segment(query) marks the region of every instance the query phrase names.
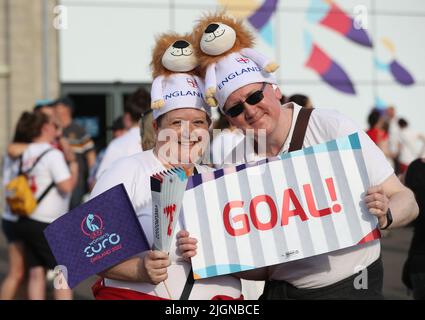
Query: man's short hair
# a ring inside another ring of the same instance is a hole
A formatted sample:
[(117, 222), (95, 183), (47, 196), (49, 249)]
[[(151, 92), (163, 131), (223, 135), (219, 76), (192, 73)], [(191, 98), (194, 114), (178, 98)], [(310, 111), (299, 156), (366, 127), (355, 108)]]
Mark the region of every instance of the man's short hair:
[(150, 108), (151, 103), (151, 99), (150, 94), (145, 88), (140, 88), (130, 96), (128, 98), (125, 104), (124, 109), (124, 113), (128, 113), (135, 124), (141, 119), (141, 114)]
[(408, 126), (408, 124), (407, 120), (403, 119), (405, 118), (401, 118), (398, 120), (398, 124), (400, 128), (404, 128)]
[(112, 131), (123, 130), (125, 129), (124, 121), (123, 120), (123, 116), (120, 116), (113, 121), (112, 126), (109, 127)]
[(59, 104), (61, 104), (65, 106), (70, 109), (73, 114), (74, 110), (74, 103), (71, 98), (67, 97), (69, 96), (65, 96), (57, 99), (54, 103), (55, 106)]

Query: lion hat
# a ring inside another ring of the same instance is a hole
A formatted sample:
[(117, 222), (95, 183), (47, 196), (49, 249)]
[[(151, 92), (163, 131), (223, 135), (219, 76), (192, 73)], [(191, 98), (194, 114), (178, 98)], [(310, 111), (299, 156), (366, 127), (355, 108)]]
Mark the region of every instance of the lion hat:
[(198, 60), (196, 56), (193, 44), (193, 39), (189, 34), (181, 35), (174, 33), (165, 33), (160, 35), (156, 39), (156, 44), (152, 52), (152, 60), (150, 65), (152, 70), (153, 83), (151, 93), (151, 105), (152, 109), (156, 109), (161, 108), (165, 104), (162, 91), (164, 79), (176, 73), (185, 73), (191, 75), (197, 75)]
[(151, 91), (151, 107), (153, 110), (153, 119), (156, 119), (162, 115), (172, 110), (183, 108), (189, 108), (202, 110), (211, 116), (211, 112), (210, 107), (206, 104), (204, 94), (204, 85), (203, 81), (198, 75), (198, 63), (192, 43), (192, 38), (188, 35), (181, 35), (174, 33), (164, 33), (157, 37), (155, 46), (152, 52), (152, 58), (151, 65), (153, 80)]
[[(272, 61), (257, 51), (253, 49), (254, 43), (254, 36), (243, 25), (241, 21), (226, 15), (222, 12), (204, 15), (197, 23), (194, 28), (193, 35), (195, 39), (194, 44), (199, 63), (200, 74), (205, 77), (205, 95), (207, 103), (211, 106), (218, 106), (222, 107), (228, 96), (232, 91), (241, 87), (248, 83), (257, 82), (263, 82), (276, 83), (275, 79), (270, 74), (279, 68), (278, 64)], [(229, 73), (231, 80), (237, 76), (231, 76), (232, 70), (234, 75), (251, 73), (249, 77), (245, 77), (235, 80), (231, 85), (227, 85), (229, 81)], [(245, 67), (240, 69), (240, 64)]]

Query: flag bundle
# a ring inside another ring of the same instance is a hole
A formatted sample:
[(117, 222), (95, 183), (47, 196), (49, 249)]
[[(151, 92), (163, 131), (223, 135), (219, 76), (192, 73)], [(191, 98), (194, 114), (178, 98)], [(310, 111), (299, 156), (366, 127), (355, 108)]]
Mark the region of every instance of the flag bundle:
[(185, 170), (181, 168), (174, 168), (151, 176), (152, 207), (153, 231), (153, 249), (166, 252), (170, 250), (171, 241), (176, 223), (178, 220), (181, 209), (184, 192), (187, 184), (187, 175)]

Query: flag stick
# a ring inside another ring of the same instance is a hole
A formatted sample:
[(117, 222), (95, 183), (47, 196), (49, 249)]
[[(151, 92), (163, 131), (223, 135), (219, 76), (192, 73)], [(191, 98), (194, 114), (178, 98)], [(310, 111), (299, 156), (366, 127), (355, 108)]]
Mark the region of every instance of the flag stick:
[(171, 295), (170, 291), (167, 285), (167, 284), (165, 279), (163, 282), (167, 292), (170, 299), (170, 300), (174, 300), (173, 299)]

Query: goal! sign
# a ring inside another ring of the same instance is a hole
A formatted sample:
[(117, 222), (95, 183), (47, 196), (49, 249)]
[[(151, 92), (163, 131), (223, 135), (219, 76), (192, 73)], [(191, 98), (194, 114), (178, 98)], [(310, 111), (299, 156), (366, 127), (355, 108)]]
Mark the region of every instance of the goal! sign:
[(197, 255), (191, 260), (195, 279), (204, 278), (257, 268), (296, 260), (345, 248), (376, 239), (380, 237), (377, 218), (370, 214), (363, 200), (365, 191), (369, 188), (369, 181), (362, 153), (358, 133), (341, 138), (252, 164), (245, 164), (190, 177), (184, 196), (183, 205), (186, 227), (192, 236), (198, 239)]

